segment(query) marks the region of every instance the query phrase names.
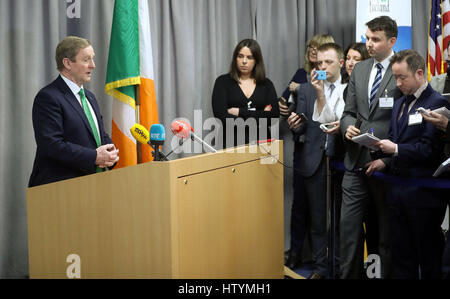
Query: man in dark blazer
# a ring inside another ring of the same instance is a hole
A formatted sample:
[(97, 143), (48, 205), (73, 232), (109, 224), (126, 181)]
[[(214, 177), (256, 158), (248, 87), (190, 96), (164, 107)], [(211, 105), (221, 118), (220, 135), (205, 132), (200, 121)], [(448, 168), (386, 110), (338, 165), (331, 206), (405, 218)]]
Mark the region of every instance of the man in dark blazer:
[(29, 182), (29, 187), (50, 183), (103, 171), (106, 167), (112, 167), (119, 160), (118, 152), (107, 133), (105, 132), (99, 107), (94, 95), (83, 88), (83, 84), (90, 82), (92, 72), (95, 67), (94, 59), (95, 53), (88, 40), (77, 37), (66, 37), (58, 46), (56, 50), (56, 62), (60, 74), (55, 81), (38, 92), (35, 98), (32, 112), (33, 124), (37, 146), (36, 154), (32, 172)]
[[(318, 51), (318, 68), (326, 72), (327, 76), (326, 82), (318, 79), (314, 69), (311, 75), (311, 83), (302, 84), (297, 97), (297, 110), (287, 120), (297, 139), (303, 134), (305, 138), (304, 145), (296, 149), (296, 154), (299, 159), (298, 169), (296, 169), (304, 182), (307, 200), (310, 228), (312, 256), (314, 263), (314, 268), (308, 279), (320, 279), (329, 275), (327, 264), (327, 246), (328, 242), (327, 225), (327, 170), (326, 157), (335, 157), (335, 134), (339, 133), (338, 122), (336, 127), (325, 132), (320, 127), (320, 123), (313, 120), (316, 100), (321, 99), (329, 103), (333, 93), (340, 92), (342, 97), (343, 88), (339, 88), (341, 79), (340, 72), (344, 62), (342, 49), (337, 45), (333, 43), (322, 45)], [(307, 119), (300, 117), (303, 113)]]
[[(389, 139), (382, 140), (377, 144), (384, 154), (390, 155), (387, 165), (390, 173), (398, 177), (407, 178), (431, 178), (434, 172), (444, 159), (443, 147), (444, 149), (443, 133), (430, 123), (423, 120), (422, 115), (416, 111), (420, 107), (432, 110), (449, 105), (445, 98), (431, 87), (425, 79), (426, 67), (424, 59), (415, 50), (404, 50), (391, 57), (392, 69), (398, 85), (404, 95), (394, 105), (390, 126)], [(444, 242), (441, 226), (445, 212), (445, 203), (441, 196), (442, 190), (422, 187), (416, 185), (391, 183), (388, 189), (389, 222), (392, 263), (392, 278), (405, 279), (441, 279), (441, 260)]]
[[(448, 159), (450, 156), (450, 123), (449, 119), (445, 116), (429, 110), (430, 115), (422, 114), (425, 120), (431, 123), (440, 130), (445, 133), (444, 138), (445, 145), (444, 152)], [(442, 262), (443, 263), (442, 268), (443, 279), (450, 280), (450, 231), (447, 231), (446, 242)], [(443, 190), (442, 198), (446, 202), (448, 207), (450, 207), (450, 189), (446, 189), (448, 190)], [(450, 78), (446, 73), (447, 80), (445, 85), (449, 87), (449, 90), (444, 89), (444, 92), (450, 92)], [(446, 172), (439, 177), (450, 179), (450, 172)], [(447, 48), (450, 51), (450, 41)], [(450, 73), (450, 65), (447, 72)], [(433, 79), (430, 83), (433, 87)]]
[[(393, 77), (389, 58), (394, 55), (392, 48), (396, 42), (398, 31), (396, 22), (386, 16), (381, 16), (367, 23), (368, 28), (366, 32), (366, 45), (371, 58), (356, 64), (349, 82), (346, 103), (341, 121), (341, 130), (347, 142), (346, 147), (347, 152), (344, 161), (346, 171), (344, 175), (342, 186), (342, 199), (340, 228), (341, 256), (341, 278), (347, 278), (360, 279), (364, 277), (363, 267), (364, 243), (363, 219), (368, 212), (375, 213), (378, 223), (378, 253), (381, 259), (381, 277), (387, 277), (389, 272), (389, 254), (387, 216), (387, 208), (385, 200), (385, 187), (383, 183), (370, 177), (374, 172), (382, 170), (386, 162), (380, 159), (372, 160), (368, 149), (353, 142), (352, 138), (372, 130), (375, 135), (382, 139), (388, 137), (388, 133), (394, 99), (401, 96)], [(371, 200), (376, 211), (367, 211)]]

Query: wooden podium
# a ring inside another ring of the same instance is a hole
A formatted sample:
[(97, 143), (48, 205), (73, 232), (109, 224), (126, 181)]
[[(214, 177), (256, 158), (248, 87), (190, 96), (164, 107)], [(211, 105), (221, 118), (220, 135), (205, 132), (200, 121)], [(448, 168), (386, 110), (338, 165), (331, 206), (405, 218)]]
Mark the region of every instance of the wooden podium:
[(27, 189), (29, 260), (31, 278), (66, 278), (70, 263), (69, 256), (78, 255), (81, 278), (164, 278), (187, 279), (262, 279), (283, 278), (284, 225), (283, 214), (283, 168), (273, 157), (283, 161), (282, 141), (276, 141), (271, 144), (253, 145), (166, 162), (153, 162)]

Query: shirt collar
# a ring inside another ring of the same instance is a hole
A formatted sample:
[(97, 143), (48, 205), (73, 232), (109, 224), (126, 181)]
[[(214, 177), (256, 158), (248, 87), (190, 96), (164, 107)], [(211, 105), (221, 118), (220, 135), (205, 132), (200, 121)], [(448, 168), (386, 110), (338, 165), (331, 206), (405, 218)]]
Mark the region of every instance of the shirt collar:
[(390, 58), (395, 55), (394, 51), (391, 51), (391, 53), (387, 58), (380, 62), (380, 61), (375, 60), (375, 64), (374, 62), (373, 68), (376, 68), (376, 66), (379, 62), (383, 66), (383, 70), (387, 70), (388, 66), (389, 68), (390, 62)]
[(63, 79), (68, 86), (72, 92), (76, 97), (79, 96), (79, 91), (84, 87), (79, 87), (76, 83), (72, 81), (63, 75), (61, 74), (62, 79)]
[(334, 82), (330, 82), (326, 80), (324, 81), (324, 85), (329, 89), (332, 83), (335, 87), (339, 87), (337, 86), (341, 85), (341, 80), (342, 82), (341, 74), (338, 79)]
[(428, 86), (428, 82), (425, 82), (422, 86), (418, 88), (418, 89), (414, 94), (415, 98), (418, 99)]

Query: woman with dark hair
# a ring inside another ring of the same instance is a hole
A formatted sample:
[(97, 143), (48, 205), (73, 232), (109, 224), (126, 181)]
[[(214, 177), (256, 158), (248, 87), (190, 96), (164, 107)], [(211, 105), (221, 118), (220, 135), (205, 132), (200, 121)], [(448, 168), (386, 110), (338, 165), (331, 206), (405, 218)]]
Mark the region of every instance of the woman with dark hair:
[[(260, 139), (265, 139), (270, 138), (270, 119), (279, 117), (279, 110), (276, 92), (272, 82), (266, 77), (264, 64), (261, 50), (259, 45), (255, 40), (249, 39), (245, 39), (238, 44), (235, 49), (233, 55), (229, 73), (222, 75), (216, 79), (212, 97), (212, 104), (214, 116), (222, 122), (223, 132), (223, 147), (241, 145)], [(260, 137), (259, 124), (261, 119), (267, 119), (267, 134)], [(226, 130), (227, 124), (227, 118), (234, 128), (234, 132), (233, 136), (227, 136)], [(246, 122), (235, 120), (239, 118), (243, 119)]]
[(347, 47), (348, 48), (344, 51), (345, 63), (345, 68), (346, 72), (343, 74), (342, 79), (342, 83), (348, 83), (352, 72), (355, 65), (359, 62), (367, 59), (370, 57), (365, 43), (354, 43)]

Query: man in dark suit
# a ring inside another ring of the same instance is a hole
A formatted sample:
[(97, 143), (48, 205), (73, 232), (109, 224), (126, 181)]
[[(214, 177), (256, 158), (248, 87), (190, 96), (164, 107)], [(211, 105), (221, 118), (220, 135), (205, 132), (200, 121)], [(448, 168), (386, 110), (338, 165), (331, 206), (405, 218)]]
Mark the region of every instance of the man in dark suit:
[[(444, 152), (448, 159), (450, 156), (450, 123), (449, 119), (445, 116), (429, 110), (430, 115), (429, 116), (423, 113), (422, 114), (425, 120), (433, 124), (437, 128), (445, 133), (444, 138), (445, 145)], [(442, 269), (443, 279), (450, 280), (450, 231), (447, 231), (446, 241), (446, 245), (444, 251), (442, 262)], [(446, 75), (445, 85), (444, 92), (446, 93), (450, 92), (450, 76), (447, 74), (450, 73), (450, 65)], [(450, 207), (450, 189), (446, 189), (448, 190), (443, 190), (442, 198), (446, 202), (448, 207)], [(449, 179), (450, 177), (450, 172), (447, 172), (439, 177), (441, 178), (443, 177)], [(449, 41), (448, 52), (450, 54), (450, 43)], [(433, 85), (433, 78), (429, 85)], [(440, 91), (436, 89), (436, 91)]]
[[(368, 212), (369, 201), (371, 201), (376, 210), (369, 213), (375, 213), (378, 221), (378, 250), (381, 260), (381, 277), (387, 277), (389, 272), (389, 255), (387, 217), (387, 208), (385, 200), (385, 187), (383, 183), (371, 178), (372, 173), (384, 169), (385, 161), (380, 159), (372, 160), (368, 149), (352, 142), (352, 138), (357, 136), (362, 132), (373, 131), (376, 136), (382, 139), (387, 138), (394, 99), (401, 96), (393, 77), (389, 58), (394, 55), (392, 48), (396, 43), (398, 31), (396, 22), (387, 16), (381, 16), (367, 23), (368, 28), (366, 32), (366, 45), (371, 58), (356, 64), (349, 82), (345, 108), (341, 120), (341, 131), (347, 141), (346, 148), (347, 152), (344, 161), (346, 171), (344, 175), (342, 186), (343, 191), (340, 222), (341, 264), (342, 278), (360, 279), (364, 277), (363, 266), (364, 243), (363, 238), (363, 219)], [(357, 119), (360, 124), (356, 127)]]
[[(405, 50), (396, 54), (391, 58), (392, 70), (398, 85), (404, 95), (394, 105), (390, 126), (389, 139), (382, 140), (377, 144), (384, 154), (390, 155), (387, 165), (390, 173), (398, 177), (415, 178), (431, 178), (435, 170), (444, 159), (443, 149), (444, 144), (441, 132), (429, 122), (424, 121), (422, 115), (416, 111), (420, 107), (432, 110), (448, 105), (446, 99), (432, 88), (428, 83), (425, 77), (426, 69), (425, 60), (414, 50)], [(440, 197), (442, 190), (421, 187), (414, 185), (402, 185), (395, 183), (391, 183), (388, 190), (389, 222), (390, 240), (392, 260), (392, 278), (407, 279), (441, 279), (441, 259), (444, 242), (441, 227), (445, 212), (445, 201)]]
[[(328, 274), (327, 259), (327, 246), (328, 242), (327, 227), (327, 171), (326, 156), (332, 157), (335, 155), (334, 134), (339, 133), (339, 123), (337, 122), (335, 127), (325, 132), (320, 129), (320, 123), (313, 120), (313, 115), (322, 113), (315, 111), (316, 100), (321, 100), (334, 108), (335, 102), (331, 103), (332, 99), (342, 99), (343, 88), (341, 82), (340, 70), (344, 62), (342, 49), (334, 43), (321, 45), (318, 50), (318, 60), (317, 64), (319, 69), (326, 72), (326, 81), (316, 79), (318, 76), (313, 69), (311, 76), (311, 83), (302, 84), (298, 94), (296, 113), (292, 113), (287, 121), (297, 138), (303, 134), (305, 138), (304, 146), (296, 148), (296, 154), (299, 159), (299, 166), (298, 171), (304, 183), (309, 211), (312, 256), (314, 263), (314, 268), (308, 279), (318, 279), (325, 278)], [(303, 113), (307, 119), (300, 117)]]
[(56, 50), (56, 63), (60, 74), (56, 80), (38, 92), (35, 98), (32, 112), (33, 124), (37, 146), (36, 155), (31, 176), (29, 182), (29, 187), (31, 187), (90, 174), (103, 171), (105, 168), (114, 166), (119, 159), (118, 152), (107, 133), (105, 132), (99, 107), (94, 95), (83, 88), (83, 84), (90, 82), (93, 69), (95, 68), (94, 58), (95, 54), (93, 49), (88, 40), (77, 37), (66, 37), (58, 46)]

